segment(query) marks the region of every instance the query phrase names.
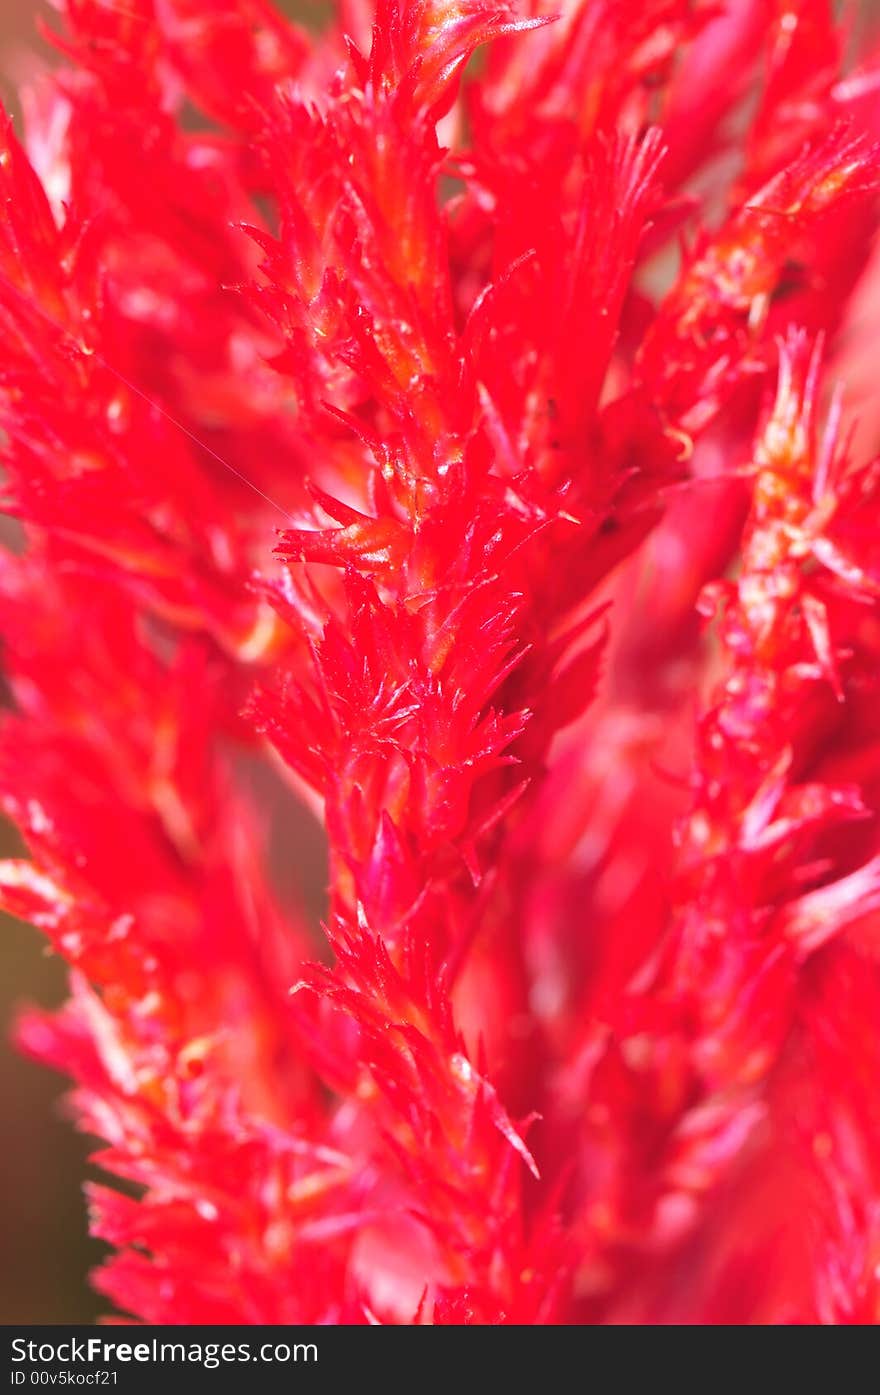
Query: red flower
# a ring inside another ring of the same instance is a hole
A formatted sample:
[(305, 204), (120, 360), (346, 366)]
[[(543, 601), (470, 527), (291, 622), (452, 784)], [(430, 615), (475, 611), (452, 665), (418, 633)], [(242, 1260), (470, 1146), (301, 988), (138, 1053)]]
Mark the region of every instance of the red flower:
[[(3, 557), (0, 602), (10, 700), (0, 743), (0, 790), (32, 856), (0, 868), (3, 905), (36, 924), (71, 965), (71, 1000), (59, 1014), (27, 1013), (18, 1032), (26, 1050), (74, 1076), (77, 1122), (105, 1142), (95, 1161), (136, 1190), (89, 1185), (92, 1229), (116, 1250), (95, 1281), (122, 1311), (153, 1322), (836, 1322), (880, 1319), (880, 1118), (872, 1089), (880, 1061), (880, 468), (870, 400), (853, 440), (854, 403), (833, 385), (876, 349), (871, 248), (877, 217), (880, 72), (870, 56), (845, 69), (841, 31), (826, 0), (572, 2), (557, 19), (526, 6), (346, 1), (318, 38), (288, 23), (264, 0), (63, 0), (62, 66), (28, 91), (25, 149), (5, 121), (0, 152), (0, 385), (8, 509), (23, 523), (25, 547)], [(329, 847), (328, 960), (292, 898), (272, 886), (272, 860), (298, 861), (299, 802), (323, 814)]]

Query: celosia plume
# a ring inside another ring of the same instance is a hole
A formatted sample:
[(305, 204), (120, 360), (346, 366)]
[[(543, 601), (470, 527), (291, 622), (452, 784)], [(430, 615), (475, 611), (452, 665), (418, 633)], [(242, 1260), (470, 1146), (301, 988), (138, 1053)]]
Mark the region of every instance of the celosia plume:
[[(23, 142), (4, 118), (0, 156), (0, 378), (6, 502), (26, 541), (3, 557), (0, 597), (8, 703), (0, 747), (1, 798), (31, 853), (0, 868), (3, 905), (40, 928), (71, 967), (71, 999), (58, 1013), (27, 1012), (18, 1029), (25, 1050), (75, 1077), (72, 1108), (104, 1172), (134, 1186), (88, 1185), (92, 1231), (115, 1248), (95, 1282), (122, 1312), (152, 1322), (860, 1322), (880, 1319), (880, 529), (880, 430), (863, 369), (876, 349), (880, 69), (868, 37), (855, 61), (827, 0), (568, 0), (549, 14), (535, 1), (343, 0), (327, 23), (300, 29), (261, 0), (58, 0), (60, 64), (26, 90)], [(296, 867), (306, 809), (322, 816), (330, 852), (326, 945), (272, 874), (274, 860)]]

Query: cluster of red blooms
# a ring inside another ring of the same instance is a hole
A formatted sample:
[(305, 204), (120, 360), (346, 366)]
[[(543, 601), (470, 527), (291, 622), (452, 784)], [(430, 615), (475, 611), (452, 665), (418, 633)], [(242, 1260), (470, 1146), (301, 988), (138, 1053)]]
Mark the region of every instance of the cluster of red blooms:
[[(24, 138), (0, 127), (0, 405), (7, 507), (24, 533), (0, 567), (6, 710), (0, 742), (0, 795), (30, 854), (1, 864), (2, 904), (38, 927), (71, 967), (71, 998), (58, 1013), (25, 1013), (18, 1032), (26, 1051), (75, 1077), (72, 1107), (111, 1183), (88, 1186), (92, 1231), (114, 1247), (95, 1282), (123, 1313), (154, 1322), (859, 1322), (880, 1320), (880, 469), (880, 411), (866, 370), (879, 339), (880, 71), (859, 9), (842, 29), (828, 0), (563, 0), (554, 16), (533, 0), (350, 0), (299, 28), (262, 0), (57, 0), (59, 63), (24, 94)], [(320, 934), (288, 885), (317, 811), (329, 841), (329, 904)]]

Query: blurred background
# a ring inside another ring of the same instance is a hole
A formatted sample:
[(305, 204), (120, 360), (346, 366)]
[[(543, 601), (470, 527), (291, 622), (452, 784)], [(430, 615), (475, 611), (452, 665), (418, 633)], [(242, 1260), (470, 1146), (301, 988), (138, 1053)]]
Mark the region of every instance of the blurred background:
[[(64, 971), (57, 960), (45, 953), (40, 936), (30, 927), (0, 916), (0, 1102), (3, 1145), (0, 1152), (0, 1323), (89, 1322), (101, 1311), (101, 1301), (87, 1287), (86, 1274), (99, 1257), (101, 1247), (87, 1238), (81, 1189), (87, 1145), (61, 1116), (62, 1082), (51, 1073), (22, 1059), (9, 1043), (9, 1027), (16, 1008), (27, 999), (51, 1006), (64, 1000)], [(6, 107), (15, 110), (14, 89), (25, 46), (36, 47), (35, 16), (45, 11), (41, 0), (0, 0), (0, 94)], [(0, 856), (16, 855), (20, 848), (10, 828), (0, 826)]]
[[(64, 970), (60, 961), (46, 952), (40, 935), (33, 928), (0, 915), (0, 1138), (0, 1324), (87, 1323), (109, 1310), (107, 1302), (90, 1289), (87, 1276), (106, 1248), (88, 1238), (82, 1192), (91, 1142), (77, 1135), (63, 1113), (64, 1080), (22, 1058), (10, 1043), (10, 1029), (18, 1009), (29, 1000), (48, 1007), (60, 1004), (66, 995)], [(29, 69), (28, 54), (50, 57), (35, 28), (38, 18), (52, 13), (46, 0), (0, 0), (0, 99), (17, 118), (16, 88), (21, 74)], [(0, 856), (20, 855), (22, 848), (13, 830), (0, 821)], [(10, 524), (0, 516), (0, 546), (10, 540)], [(275, 0), (278, 8), (293, 13), (302, 0)], [(321, 862), (320, 845), (315, 843), (315, 865)]]

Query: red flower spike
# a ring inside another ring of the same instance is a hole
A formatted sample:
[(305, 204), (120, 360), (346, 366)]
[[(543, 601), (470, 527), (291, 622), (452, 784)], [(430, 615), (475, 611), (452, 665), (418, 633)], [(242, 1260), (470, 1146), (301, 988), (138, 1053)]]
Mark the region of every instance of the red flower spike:
[[(95, 1283), (121, 1313), (152, 1322), (872, 1322), (878, 1319), (880, 1157), (872, 1096), (880, 957), (880, 570), (875, 411), (855, 431), (841, 366), (863, 385), (876, 327), (870, 248), (879, 217), (875, 55), (849, 52), (830, 4), (565, 3), (555, 16), (528, 4), (345, 3), (319, 36), (288, 23), (267, 0), (63, 0), (55, 43), (63, 65), (24, 94), (25, 136), (0, 125), (0, 405), (7, 505), (24, 534), (0, 569), (7, 709), (0, 740), (0, 796), (29, 853), (0, 865), (0, 903), (41, 930), (72, 968), (70, 1001), (56, 1014), (25, 1010), (17, 1031), (24, 1050), (73, 1077), (72, 1113), (102, 1143), (88, 1195), (92, 1230), (113, 1248)], [(295, 896), (272, 887), (274, 862), (298, 863), (301, 804), (322, 816), (330, 853), (325, 962)]]

